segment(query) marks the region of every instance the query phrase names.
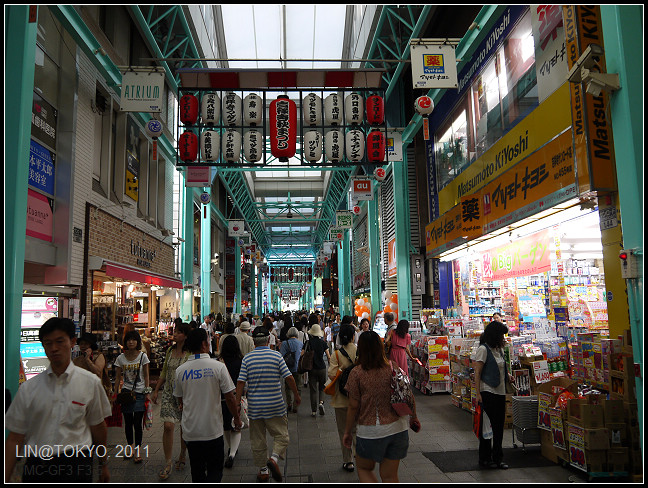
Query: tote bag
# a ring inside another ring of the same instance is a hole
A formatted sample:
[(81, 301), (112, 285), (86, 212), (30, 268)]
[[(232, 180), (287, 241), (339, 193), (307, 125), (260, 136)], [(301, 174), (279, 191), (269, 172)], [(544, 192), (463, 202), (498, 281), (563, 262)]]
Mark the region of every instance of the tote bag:
[(312, 370), (313, 365), (314, 351), (311, 350), (310, 345), (310, 341), (308, 341), (306, 345), (304, 350), (304, 354), (300, 358), (298, 364), (298, 368), (297, 372), (300, 374), (308, 372)]
[(390, 400), (393, 408), (399, 416), (413, 415), (414, 405), (414, 401), (409, 379), (400, 367), (396, 366), (392, 363), (391, 392), (391, 396)]

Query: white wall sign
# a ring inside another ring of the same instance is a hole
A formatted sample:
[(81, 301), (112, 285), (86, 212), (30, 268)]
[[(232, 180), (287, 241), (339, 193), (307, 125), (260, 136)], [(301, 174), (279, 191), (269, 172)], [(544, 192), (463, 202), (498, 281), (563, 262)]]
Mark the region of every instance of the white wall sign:
[(402, 138), (402, 133), (395, 131), (391, 131), (387, 131), (386, 145), (386, 149), (388, 157), (388, 161), (403, 161)]
[(439, 45), (437, 44), (429, 44), (430, 40), (418, 39), (413, 39), (410, 45), (413, 88), (421, 88), (425, 89), (440, 88), (458, 88), (457, 77), (455, 46), (448, 44)]
[(136, 112), (159, 113), (162, 111), (164, 92), (164, 73), (151, 71), (149, 68), (144, 71), (130, 70), (122, 74), (122, 85), (121, 94), (120, 111), (125, 112)]
[(563, 19), (562, 14), (562, 5), (530, 5), (533, 38), (535, 46), (535, 63), (538, 91), (538, 99), (540, 103), (563, 84), (569, 72)]

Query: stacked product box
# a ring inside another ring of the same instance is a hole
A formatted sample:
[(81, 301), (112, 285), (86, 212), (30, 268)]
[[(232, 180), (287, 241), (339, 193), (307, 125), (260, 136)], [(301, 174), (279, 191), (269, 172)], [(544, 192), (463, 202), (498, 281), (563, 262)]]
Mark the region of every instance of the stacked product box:
[(429, 371), (427, 388), (432, 392), (444, 391), (445, 392), (452, 391), (452, 381), (450, 370), (450, 356), (448, 336), (427, 336), (428, 360), (428, 371)]
[(607, 452), (609, 448), (609, 432), (605, 425), (603, 404), (599, 403), (601, 395), (589, 395), (584, 399), (573, 399), (568, 401), (568, 419), (567, 426), (570, 461), (571, 465), (585, 472), (603, 472), (607, 470)]
[(538, 428), (542, 430), (541, 437), (541, 447), (543, 456), (555, 462), (561, 459), (568, 463), (569, 455), (567, 449), (565, 426), (567, 415), (566, 410), (557, 406), (557, 401), (560, 395), (564, 392), (570, 392), (573, 396), (577, 394), (578, 386), (576, 382), (567, 378), (557, 378), (538, 386)]

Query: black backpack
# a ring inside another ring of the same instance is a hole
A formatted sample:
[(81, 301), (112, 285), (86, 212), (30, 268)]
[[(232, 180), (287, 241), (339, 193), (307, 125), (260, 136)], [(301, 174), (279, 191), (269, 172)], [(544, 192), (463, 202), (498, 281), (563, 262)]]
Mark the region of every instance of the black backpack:
[[(348, 359), (353, 363), (348, 367), (343, 370), (338, 380), (338, 385), (340, 393), (345, 396), (349, 396), (345, 389), (346, 384), (350, 373), (356, 365), (354, 361), (350, 357), (346, 351), (342, 347), (338, 350)], [(356, 359), (357, 357), (357, 351), (356, 353)]]
[(283, 358), (288, 368), (292, 370), (294, 367), (296, 363), (295, 362), (295, 355), (294, 351), (290, 350), (284, 355), (283, 354)]

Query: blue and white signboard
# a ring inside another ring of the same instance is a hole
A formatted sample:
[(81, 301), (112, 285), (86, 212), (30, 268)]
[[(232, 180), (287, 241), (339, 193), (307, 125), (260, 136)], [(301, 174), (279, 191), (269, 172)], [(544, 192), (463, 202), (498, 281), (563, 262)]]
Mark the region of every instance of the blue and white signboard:
[(44, 192), (51, 196), (54, 196), (54, 180), (55, 182), (54, 162), (55, 156), (51, 151), (31, 139), (29, 166), (29, 175), (28, 184), (34, 188)]

